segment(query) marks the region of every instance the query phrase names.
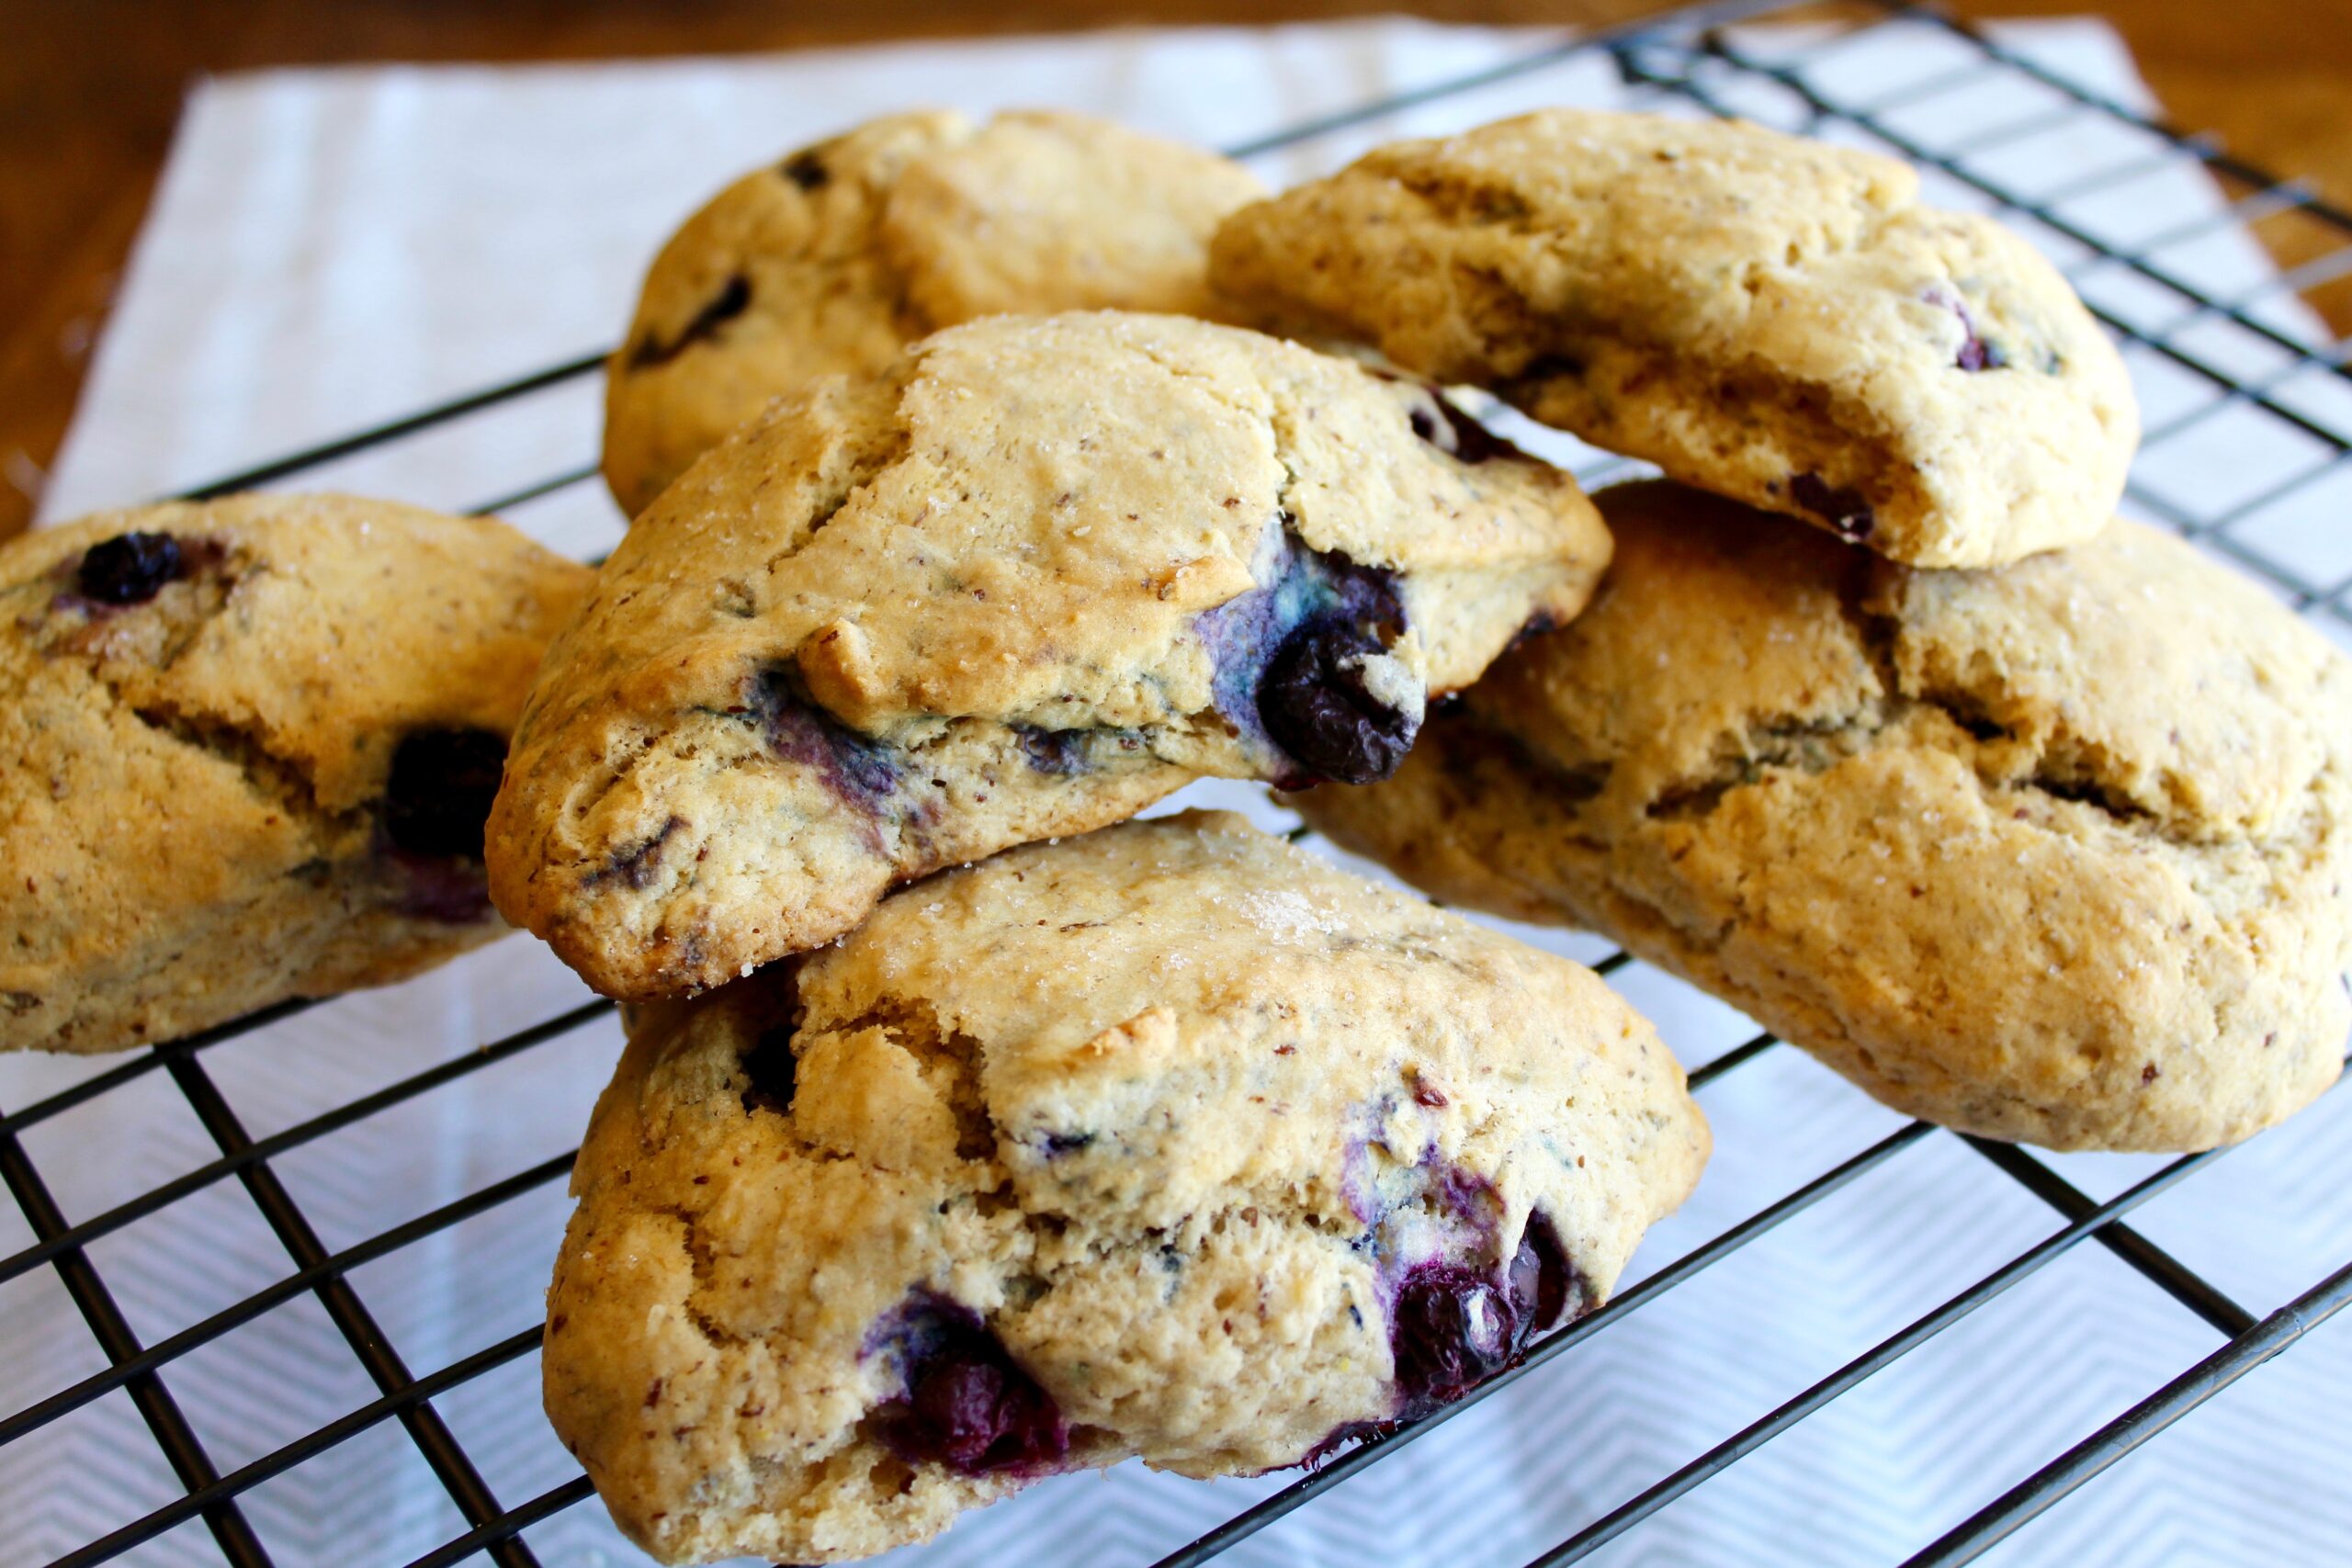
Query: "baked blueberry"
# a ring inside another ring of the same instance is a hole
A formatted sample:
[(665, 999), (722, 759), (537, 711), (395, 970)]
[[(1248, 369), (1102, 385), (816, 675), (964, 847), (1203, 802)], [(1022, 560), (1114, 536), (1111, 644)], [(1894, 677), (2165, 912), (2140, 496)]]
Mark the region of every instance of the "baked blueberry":
[(779, 167), (783, 176), (803, 191), (814, 191), (830, 183), (831, 172), (816, 149), (807, 149), (794, 154)]
[(1507, 1280), (1512, 1303), (1521, 1319), (1522, 1336), (1554, 1327), (1581, 1292), (1554, 1224), (1541, 1212), (1531, 1213), (1520, 1246), (1509, 1268)]
[(909, 1461), (941, 1463), (968, 1476), (1010, 1470), (1034, 1470), (1059, 1461), (1069, 1450), (1069, 1430), (1052, 1399), (1011, 1358), (977, 1314), (953, 1302), (927, 1293), (913, 1299), (882, 1332), (879, 1349), (901, 1362), (905, 1380), (905, 1393), (876, 1408), (876, 1432), (891, 1450)]
[(1297, 788), (1328, 779), (1361, 784), (1389, 776), (1410, 746), (1422, 717), (1424, 689), (1390, 653), (1406, 630), (1406, 614), (1396, 572), (1358, 562), (1339, 552), (1311, 550), (1297, 536), (1295, 520), (1285, 512), (1272, 581), (1203, 616), (1200, 630), (1216, 662), (1218, 706), (1228, 717), (1246, 722), (1295, 765), (1280, 782)]
[(814, 770), (842, 803), (871, 813), (896, 789), (899, 775), (890, 747), (841, 723), (809, 700), (796, 671), (780, 665), (754, 676), (749, 709), (763, 724), (769, 749), (778, 756)]
[(1866, 540), (1875, 528), (1875, 517), (1870, 503), (1859, 491), (1848, 487), (1831, 487), (1816, 473), (1807, 472), (1795, 475), (1788, 484), (1792, 500), (1849, 540)]
[(125, 605), (145, 602), (182, 574), (184, 563), (181, 541), (170, 534), (133, 531), (94, 544), (85, 552), (76, 573), (76, 588), (83, 597), (104, 604)]
[(1392, 1347), (1405, 1415), (1417, 1416), (1448, 1404), (1508, 1364), (1523, 1341), (1520, 1314), (1495, 1281), (1457, 1264), (1428, 1264), (1409, 1273), (1399, 1288), (1391, 1318)]
[(1259, 691), (1259, 712), (1270, 736), (1316, 776), (1359, 785), (1389, 777), (1402, 761), (1420, 727), (1420, 712), (1395, 705), (1374, 689), (1371, 660), (1385, 657), (1379, 641), (1348, 622), (1333, 619), (1311, 623), (1292, 633), (1270, 662)]
[(382, 808), (386, 835), (396, 849), (418, 855), (481, 860), (483, 851), (484, 828), (500, 784), (506, 750), (504, 737), (479, 729), (429, 729), (405, 736), (395, 749)]
[(1922, 298), (1925, 302), (1951, 311), (1959, 320), (1964, 333), (1963, 342), (1955, 354), (1955, 366), (1963, 371), (1973, 372), (2002, 368), (2007, 364), (2007, 357), (1998, 345), (1984, 338), (1965, 300), (1956, 292), (1940, 285), (1923, 291)]
[(1524, 457), (1524, 454), (1458, 408), (1442, 392), (1431, 388), (1429, 407), (1415, 407), (1408, 412), (1408, 421), (1416, 436), (1464, 462), (1477, 464), (1501, 457)]
[(763, 1032), (741, 1058), (741, 1066), (747, 1081), (741, 1097), (745, 1111), (767, 1111), (778, 1114), (788, 1114), (797, 1084), (797, 1063), (792, 1048), (792, 1032), (788, 1024)]
[(697, 343), (716, 336), (719, 327), (745, 311), (752, 300), (750, 279), (741, 274), (731, 275), (717, 294), (705, 303), (679, 332), (666, 342), (650, 334), (641, 339), (630, 357), (630, 365), (638, 369), (666, 364)]

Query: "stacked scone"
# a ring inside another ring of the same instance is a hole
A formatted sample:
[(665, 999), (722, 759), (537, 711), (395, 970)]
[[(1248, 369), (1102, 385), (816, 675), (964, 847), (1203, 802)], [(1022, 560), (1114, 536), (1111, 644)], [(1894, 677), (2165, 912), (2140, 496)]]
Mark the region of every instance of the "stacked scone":
[(2176, 538), (2111, 517), (2137, 434), (2123, 367), (2097, 325), (2048, 264), (1986, 219), (1922, 209), (1902, 164), (1741, 127), (1556, 111), (1374, 152), (1338, 175), (1236, 214), (1216, 239), (1215, 281), (1276, 321), (1367, 337), (1407, 369), (1484, 385), (1538, 418), (1659, 465), (1674, 482), (1622, 486), (1598, 498), (1618, 545), (1611, 577), (1582, 620), (1506, 655), (1385, 784), (1298, 798), (1308, 819), (1446, 898), (1512, 916), (1584, 925), (1726, 998), (1898, 1109), (1974, 1134), (2064, 1148), (2193, 1149), (2241, 1139), (2296, 1111), (2335, 1080), (2346, 1044), (2352, 671), (2313, 630)]
[[(1126, 820), (1196, 778), (1352, 788), (1394, 775), (1435, 704), (1471, 685), (1511, 643), (1577, 615), (1607, 566), (1609, 536), (1572, 478), (1488, 436), (1424, 383), (1210, 320), (1205, 256), (1214, 223), (1255, 193), (1229, 164), (1061, 117), (1021, 117), (978, 130), (923, 118), (886, 121), (793, 156), (726, 191), (664, 251), (614, 375), (607, 474), (627, 499), (647, 453), (706, 449), (639, 514), (550, 652), (521, 719), (488, 836), (492, 896), (600, 989), (633, 1002), (630, 1046), (582, 1151), (543, 1358), (549, 1414), (628, 1533), (663, 1559), (839, 1560), (902, 1545), (1044, 1474), (1131, 1458), (1200, 1477), (1283, 1467), (1442, 1405), (1520, 1358), (1534, 1336), (1603, 1301), (1645, 1229), (1691, 1189), (1708, 1145), (1680, 1069), (1649, 1027), (1586, 970), (1359, 879), (1224, 814)], [(752, 383), (779, 395), (713, 441), (709, 409)], [(854, 352), (796, 323), (862, 323)], [(1056, 221), (1033, 221), (1050, 155)], [(911, 340), (871, 359), (868, 328)]]
[[(2060, 276), (1996, 223), (1922, 207), (1902, 164), (1752, 129), (1558, 110), (1375, 153), (1272, 200), (1224, 160), (1067, 115), (898, 116), (786, 157), (724, 191), (662, 251), (610, 374), (605, 472), (633, 524), (593, 580), (487, 525), (350, 502), (239, 502), (94, 521), (0, 551), (18, 760), (0, 780), (19, 942), (0, 964), (5, 1043), (98, 1050), (184, 1033), (268, 1000), (403, 975), (494, 930), (481, 893), (628, 1010), (630, 1043), (581, 1152), (543, 1357), (548, 1413), (629, 1535), (662, 1560), (841, 1560), (905, 1544), (1042, 1475), (1129, 1458), (1200, 1477), (1292, 1465), (1452, 1401), (1607, 1295), (1638, 1240), (1697, 1180), (1708, 1133), (1657, 1034), (1589, 973), (1212, 813), (1127, 820), (1195, 778), (1261, 780), (1333, 836), (1453, 903), (1593, 929), (1728, 999), (1896, 1107), (1971, 1132), (2065, 1147), (2196, 1148), (2250, 1135), (2325, 1089), (2344, 1050), (2352, 674), (2296, 619), (2170, 539), (2112, 517), (2136, 434), (2121, 363)], [(1465, 418), (1435, 386), (1465, 382), (1670, 476), (1599, 496)], [(338, 646), (355, 614), (401, 628), (357, 671)], [(168, 801), (128, 828), (102, 802)]]

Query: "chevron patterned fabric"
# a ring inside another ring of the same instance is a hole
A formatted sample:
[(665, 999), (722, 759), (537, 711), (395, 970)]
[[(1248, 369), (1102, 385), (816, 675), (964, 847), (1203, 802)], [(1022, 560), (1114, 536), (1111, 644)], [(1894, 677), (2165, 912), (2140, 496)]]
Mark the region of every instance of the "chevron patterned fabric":
[[(0, 1427), (107, 1370), (75, 1292), (101, 1280), (130, 1337), (153, 1348), (233, 1309), (242, 1321), (164, 1362), (160, 1386), (215, 1472), (269, 1471), (234, 1497), (241, 1521), (277, 1564), (406, 1563), (470, 1528), (434, 1461), (460, 1449), (498, 1506), (513, 1508), (577, 1481), (540, 1413), (534, 1336), (563, 1217), (565, 1162), (620, 1044), (617, 1025), (545, 951), (518, 936), (409, 985), (310, 1009), (166, 1064), (0, 1059), (0, 1110), (15, 1114), (81, 1082), (120, 1082), (0, 1138), (17, 1206), (0, 1205)], [(47, 504), (51, 517), (135, 499), (592, 349), (625, 313), (641, 259), (688, 203), (729, 174), (834, 125), (912, 101), (1062, 104), (1230, 146), (1408, 88), (1528, 58), (1547, 38), (1396, 21), (1267, 30), (1140, 34), (587, 70), (294, 72), (199, 87)], [(1673, 1288), (1610, 1315), (1551, 1361), (1236, 1547), (1225, 1561), (1261, 1565), (1515, 1564), (1544, 1553), (2058, 1232), (2065, 1218), (1962, 1139), (1905, 1125), (1795, 1050), (1748, 1052), (1701, 1088), (1718, 1152), (1696, 1198), (1645, 1242), (1620, 1296), (1865, 1150), (1867, 1168)], [(1929, 177), (1931, 200), (1983, 208), (2001, 194), (2050, 203), (2052, 221), (2025, 221), (2109, 318), (2228, 376), (2287, 386), (2276, 398), (2232, 398), (2153, 344), (2129, 353), (2152, 434), (2133, 489), (2137, 509), (2190, 528), (2228, 519), (2216, 547), (2292, 581), (2352, 584), (2352, 536), (2342, 525), (2352, 392), (2341, 377), (2294, 378), (2291, 349), (2324, 338), (2190, 156), (1923, 21), (1892, 20), (1852, 33), (1758, 28), (1589, 52), (1269, 150), (1255, 162), (1273, 183), (1329, 168), (1378, 139), (1475, 123), (1544, 102), (1712, 107), (1869, 141), (1821, 105), (1872, 107), (1881, 129), (1952, 166)], [(2222, 1344), (2225, 1337), (2099, 1242), (2085, 1240), (1592, 1553), (1603, 1564), (1830, 1568), (1900, 1562)], [(1991, 1551), (1991, 1562), (2157, 1565), (2352, 1562), (2351, 1328), (2335, 1324), (2244, 1379)], [(2352, 1258), (2352, 1092), (2340, 1092), (2132, 1211), (2131, 1226), (2259, 1318)], [(7, 1562), (48, 1562), (178, 1503), (187, 1490), (158, 1445), (153, 1386), (111, 1388), (0, 1446)], [(927, 1564), (1151, 1562), (1296, 1478), (1197, 1484), (1127, 1467), (1041, 1485), (900, 1559)], [(458, 507), (577, 469), (595, 444), (597, 386), (580, 375), (301, 478)], [(1631, 963), (1611, 976), (1693, 1067), (1742, 1049), (1754, 1026), (1666, 976)], [(2111, 33), (2056, 23), (2002, 34), (2031, 64), (2128, 105), (2146, 100)], [(602, 491), (575, 479), (513, 507), (511, 519), (558, 547), (593, 555), (617, 533)], [(540, 1562), (586, 1568), (641, 1562), (592, 1501), (553, 1509), (521, 1538)], [(190, 1513), (141, 1540), (126, 1560), (164, 1568), (224, 1562), (213, 1528)], [(2156, 1159), (2077, 1155), (2043, 1163), (2101, 1202), (2163, 1168)], [(392, 1366), (447, 1386), (312, 1452), (301, 1445), (380, 1399)], [(1211, 782), (1166, 804), (1230, 806), (1278, 829), (1294, 821), (1253, 788)], [(42, 1255), (30, 1179), (89, 1237), (54, 1265)], [(2161, 243), (2162, 272), (2234, 305), (2215, 312), (2099, 251)], [(1624, 467), (1493, 410), (1510, 435), (1594, 475)], [(306, 1258), (357, 1252), (341, 1296), (295, 1274)], [(1514, 927), (1522, 938), (1589, 962), (1610, 953), (1595, 940)], [(2341, 587), (2312, 619), (2352, 648)], [(374, 1370), (354, 1350), (356, 1310), (373, 1322)], [(573, 1009), (572, 1026), (513, 1037)], [(246, 1138), (267, 1158), (223, 1165)]]

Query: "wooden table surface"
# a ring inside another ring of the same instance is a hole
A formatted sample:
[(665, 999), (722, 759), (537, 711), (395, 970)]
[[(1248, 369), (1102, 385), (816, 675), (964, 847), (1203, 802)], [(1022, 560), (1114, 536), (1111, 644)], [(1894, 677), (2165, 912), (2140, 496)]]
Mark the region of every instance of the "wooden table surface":
[[(796, 11), (765, 0), (705, 0), (658, 6), (605, 0), (380, 0), (333, 6), (308, 0), (19, 0), (0, 21), (0, 537), (23, 527), (71, 412), (84, 367), (166, 149), (186, 86), (196, 74), (275, 65), (377, 61), (531, 61), (764, 51), (908, 37), (1037, 31), (1148, 23), (1241, 23), (1335, 17), (1403, 8), (1336, 0), (878, 0)], [(2352, 0), (2110, 0), (2104, 12), (2124, 35), (2175, 124), (2217, 134), (2230, 151), (2280, 174), (2300, 175), (2337, 201), (2352, 205)], [(1416, 7), (1435, 19), (1551, 25), (1608, 23), (1666, 7), (1657, 0), (1443, 0)], [(2329, 238), (2319, 225), (2290, 215), (2262, 226), (2263, 238), (2289, 263), (2314, 254)], [(2086, 0), (1957, 0), (1956, 11), (1971, 18), (2082, 12)], [(2352, 279), (2315, 297), (2339, 332), (2352, 330)]]

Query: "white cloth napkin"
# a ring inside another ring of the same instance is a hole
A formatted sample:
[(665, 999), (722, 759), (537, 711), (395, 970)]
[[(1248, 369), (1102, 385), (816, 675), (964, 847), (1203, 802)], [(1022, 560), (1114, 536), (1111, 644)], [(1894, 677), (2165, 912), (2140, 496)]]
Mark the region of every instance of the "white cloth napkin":
[[(916, 104), (1071, 106), (1217, 146), (1520, 55), (1546, 36), (1387, 21), (1258, 30), (1146, 32), (595, 67), (297, 70), (199, 85), (43, 506), (50, 519), (149, 497), (606, 344), (620, 332), (645, 261), (673, 223), (736, 172), (864, 117)], [(1940, 1134), (1238, 1550), (1238, 1564), (1515, 1563), (1603, 1513), (2058, 1227), (2056, 1215), (1956, 1140)], [(2095, 1244), (2084, 1246), (1601, 1551), (1604, 1563), (1817, 1567), (1895, 1562), (2214, 1347), (2219, 1337)], [(2352, 1490), (2344, 1486), (2352, 1335), (2331, 1329), (2235, 1388), (1993, 1553), (2003, 1563), (2295, 1563), (2352, 1561)], [(330, 1248), (345, 1247), (570, 1148), (618, 1046), (609, 1021), (300, 1147), (272, 1164)], [(252, 1135), (263, 1137), (583, 999), (578, 985), (526, 937), (406, 986), (328, 1005), (202, 1057)], [(2262, 1314), (2352, 1255), (2352, 1184), (2340, 1179), (2352, 1096), (2339, 1095), (2146, 1208), (2134, 1223)], [(1872, 1142), (1899, 1122), (1793, 1049), (1778, 1047), (1704, 1091), (1719, 1149), (1697, 1198), (1645, 1245), (1627, 1286)], [(557, 1182), (356, 1272), (352, 1280), (410, 1371), (423, 1375), (534, 1323), (567, 1204)], [(340, 1334), (307, 1294), (164, 1370), (164, 1381), (222, 1471), (266, 1453), (376, 1396)], [(241, 1505), (278, 1563), (401, 1563), (465, 1528), (401, 1426), (388, 1422), (245, 1495)], [(1041, 1484), (905, 1562), (1147, 1562), (1290, 1478), (1200, 1485), (1128, 1467)], [(119, 1393), (0, 1452), (10, 1560), (45, 1561), (178, 1495), (136, 1412)], [(600, 389), (588, 377), (302, 479), (452, 507), (479, 503), (592, 458)], [(139, 1335), (151, 1343), (286, 1275), (287, 1257), (233, 1179), (111, 1235), (91, 1254)], [(31, 1130), (25, 1140), (70, 1220), (87, 1217), (213, 1157), (214, 1145), (157, 1074)], [(435, 1402), (506, 1506), (576, 1474), (539, 1416), (535, 1359), (524, 1358)], [(1590, 57), (1304, 144), (1259, 164), (1273, 184), (1330, 167), (1376, 139), (1463, 126), (1541, 103), (1639, 103), (1604, 57)], [(0, 1408), (17, 1409), (104, 1364), (53, 1274), (41, 1269), (0, 1288)], [(1893, 101), (1965, 55), (1932, 27), (1893, 24), (1822, 65), (1824, 93)], [(2096, 231), (2123, 242), (2220, 210), (2214, 188), (2178, 165), (2099, 193)], [(1617, 979), (1691, 1065), (1747, 1039), (1748, 1023), (1638, 964)], [(2017, 146), (2002, 176), (2050, 190), (2147, 148), (2087, 115)], [(2048, 105), (2052, 95), (1999, 75), (1891, 110), (1937, 146)], [(2101, 92), (2144, 101), (2123, 50), (2098, 25), (2015, 28), (2009, 42)], [(600, 549), (619, 527), (599, 488), (582, 484), (512, 510), (512, 520), (561, 548)], [(550, 1564), (639, 1562), (592, 1502), (535, 1527), (527, 1540)], [(2167, 446), (2155, 477), (2190, 506), (2250, 464), (2226, 433)], [(2225, 225), (2171, 255), (2202, 282), (2234, 290), (2270, 276), (2251, 240)], [(0, 1105), (12, 1109), (107, 1064), (0, 1060)], [(2052, 1163), (2101, 1198), (2154, 1168), (2147, 1159), (2080, 1157)], [(139, 1550), (141, 1564), (217, 1562), (204, 1527), (192, 1522)], [(2117, 310), (2179, 310), (2111, 269), (2090, 269), (2082, 286)], [(2266, 538), (2323, 555), (2336, 513), (2279, 513)], [(1216, 784), (1183, 795), (1283, 820), (1253, 789)], [(2152, 420), (2193, 394), (2141, 359)], [(1788, 94), (1735, 87), (1740, 108), (1787, 123)], [(1529, 940), (1589, 958), (1602, 946), (1532, 930)], [(1980, 195), (1934, 178), (1935, 199), (1981, 207)], [(0, 1213), (0, 1248), (30, 1240), (15, 1213)], [(2287, 331), (2312, 330), (2289, 303), (2261, 306)], [(1748, 33), (1748, 47), (1788, 50), (1792, 35)]]

